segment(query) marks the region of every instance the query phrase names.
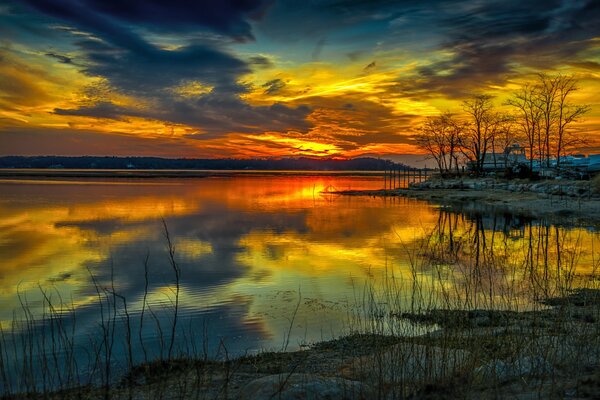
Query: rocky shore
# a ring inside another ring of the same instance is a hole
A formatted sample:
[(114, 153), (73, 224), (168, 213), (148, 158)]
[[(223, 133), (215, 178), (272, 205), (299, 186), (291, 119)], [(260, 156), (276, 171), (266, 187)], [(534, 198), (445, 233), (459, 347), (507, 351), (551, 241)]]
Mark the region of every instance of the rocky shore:
[(594, 181), (545, 180), (541, 181), (511, 180), (512, 181), (489, 178), (476, 179), (470, 178), (462, 179), (430, 179), (403, 189), (383, 190), (360, 190), (335, 192), (342, 195), (361, 196), (401, 196), (424, 200), (443, 205), (457, 211), (476, 211), (499, 212), (534, 218), (545, 218), (557, 223), (589, 224), (594, 225), (600, 224), (600, 195)]

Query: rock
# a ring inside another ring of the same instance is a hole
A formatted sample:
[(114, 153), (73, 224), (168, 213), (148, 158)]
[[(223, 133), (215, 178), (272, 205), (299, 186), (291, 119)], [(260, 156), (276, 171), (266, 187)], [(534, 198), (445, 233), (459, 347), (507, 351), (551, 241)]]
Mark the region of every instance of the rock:
[(293, 374), (285, 374), (271, 375), (256, 379), (250, 382), (241, 389), (238, 396), (239, 400), (266, 400), (270, 399), (293, 400), (314, 400), (343, 399), (354, 400), (371, 398), (371, 393), (368, 387), (362, 383), (341, 378), (327, 377), (311, 374), (291, 373)]
[(552, 371), (552, 367), (550, 363), (541, 356), (522, 356), (512, 361), (500, 360), (494, 360), (480, 367), (475, 370), (475, 375), (483, 380), (494, 380), (498, 382), (505, 382), (522, 377), (538, 377), (546, 375)]

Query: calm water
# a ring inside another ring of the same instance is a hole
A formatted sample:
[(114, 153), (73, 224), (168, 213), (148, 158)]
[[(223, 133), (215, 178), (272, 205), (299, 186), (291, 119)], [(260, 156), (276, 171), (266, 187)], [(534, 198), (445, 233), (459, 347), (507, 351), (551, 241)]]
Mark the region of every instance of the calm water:
[[(12, 324), (13, 320), (31, 319), (36, 327), (43, 326), (49, 302), (64, 319), (62, 328), (82, 340), (77, 349), (101, 348), (97, 338), (102, 320), (116, 320), (116, 338), (123, 339), (126, 315), (130, 316), (135, 362), (168, 351), (176, 289), (175, 273), (169, 261), (163, 219), (173, 244), (175, 260), (180, 271), (179, 310), (175, 352), (208, 352), (209, 356), (254, 352), (266, 349), (298, 348), (303, 344), (328, 339), (358, 329), (355, 311), (367, 302), (379, 306), (389, 304), (390, 275), (395, 286), (394, 301), (415, 304), (415, 281), (421, 290), (416, 302), (431, 304), (449, 296), (473, 295), (463, 306), (486, 307), (503, 296), (502, 289), (510, 290), (527, 307), (533, 290), (548, 294), (579, 285), (595, 273), (597, 236), (594, 230), (583, 227), (559, 227), (536, 221), (479, 213), (452, 213), (427, 203), (412, 200), (338, 196), (325, 193), (331, 189), (382, 188), (382, 178), (363, 176), (248, 176), (195, 179), (0, 181), (0, 323), (4, 331), (25, 329), (23, 324)], [(115, 356), (124, 364), (124, 340), (115, 340)], [(377, 293), (374, 298), (365, 294), (372, 289)], [(146, 313), (140, 327), (141, 309)]]

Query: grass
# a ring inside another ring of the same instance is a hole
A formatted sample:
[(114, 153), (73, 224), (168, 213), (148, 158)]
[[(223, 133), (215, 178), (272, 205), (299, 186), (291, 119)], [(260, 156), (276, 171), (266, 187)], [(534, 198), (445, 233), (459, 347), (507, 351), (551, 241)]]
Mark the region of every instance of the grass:
[[(102, 288), (93, 275), (98, 315), (97, 333), (83, 339), (75, 334), (78, 326), (74, 305), (41, 287), (44, 314), (37, 320), (25, 295), (20, 297), (23, 318), (13, 318), (10, 331), (0, 330), (0, 381), (4, 398), (94, 399), (99, 398), (198, 398), (235, 398), (247, 383), (264, 375), (283, 374), (282, 386), (296, 374), (311, 374), (326, 378), (335, 377), (364, 383), (370, 391), (359, 395), (370, 398), (532, 398), (597, 397), (600, 393), (600, 295), (596, 264), (584, 278), (575, 271), (583, 248), (578, 237), (553, 227), (531, 222), (522, 227), (523, 238), (516, 247), (505, 233), (484, 228), (486, 221), (479, 215), (467, 220), (460, 216), (442, 211), (437, 225), (415, 251), (409, 252), (410, 274), (397, 276), (393, 269), (358, 288), (355, 304), (348, 308), (348, 331), (338, 339), (315, 344), (307, 350), (231, 357), (223, 340), (215, 357), (208, 356), (206, 331), (197, 332), (178, 323), (178, 296), (181, 276), (166, 225), (165, 233), (175, 288), (170, 310), (157, 310), (147, 305), (148, 273), (146, 268), (146, 287), (141, 314), (134, 316), (128, 311), (127, 300), (116, 291), (114, 283)], [(159, 350), (151, 353), (140, 330), (154, 324)], [(281, 348), (287, 350), (297, 308)], [(138, 340), (143, 354), (134, 354), (134, 340)], [(160, 318), (160, 312), (169, 311), (171, 318)]]

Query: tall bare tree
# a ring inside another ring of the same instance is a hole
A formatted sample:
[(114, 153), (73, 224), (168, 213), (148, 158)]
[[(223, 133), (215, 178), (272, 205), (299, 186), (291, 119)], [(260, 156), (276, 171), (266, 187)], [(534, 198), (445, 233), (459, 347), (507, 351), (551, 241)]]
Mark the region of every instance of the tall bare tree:
[(463, 102), (463, 109), (467, 115), (468, 120), (468, 124), (461, 137), (461, 150), (465, 156), (473, 165), (474, 170), (478, 173), (484, 172), (483, 171), (487, 153), (491, 149), (494, 138), (499, 133), (501, 125), (504, 121), (504, 117), (495, 111), (492, 100), (493, 96), (482, 94), (480, 95), (475, 95)]
[(570, 128), (571, 124), (577, 121), (590, 110), (590, 106), (572, 104), (570, 100), (571, 94), (577, 90), (577, 80), (571, 75), (551, 75), (540, 73), (535, 84), (528, 83), (512, 95), (506, 104), (513, 106), (517, 109), (517, 116), (516, 120), (524, 136), (530, 159), (530, 168), (533, 168), (533, 159), (537, 158), (540, 166), (550, 167), (554, 158), (556, 161), (556, 168), (560, 167), (561, 158), (565, 155), (567, 149), (581, 141)]
[(518, 110), (515, 122), (519, 127), (525, 143), (529, 161), (529, 169), (533, 170), (533, 163), (536, 156), (538, 138), (541, 122), (541, 111), (538, 102), (537, 89), (535, 85), (527, 84), (513, 94), (506, 104), (514, 107)]
[(455, 118), (453, 114), (448, 112), (436, 117), (429, 117), (420, 128), (418, 133), (415, 138), (418, 147), (426, 151), (435, 161), (441, 174), (444, 175), (453, 171), (458, 172), (459, 165), (458, 158), (459, 139), (461, 132), (462, 126)]
[(585, 114), (590, 111), (589, 105), (576, 105), (568, 102), (568, 98), (577, 88), (576, 81), (572, 75), (564, 76), (557, 76), (556, 125), (556, 134), (555, 147), (556, 167), (560, 168), (561, 157), (564, 156), (565, 150), (570, 146), (576, 144), (581, 141), (580, 138), (575, 137), (569, 129), (569, 125), (579, 120)]
[[(498, 167), (498, 154), (503, 154), (506, 158), (507, 154), (506, 151), (512, 146), (520, 143), (520, 137), (516, 128), (514, 118), (508, 114), (498, 114), (499, 124), (496, 134), (491, 139), (492, 162), (494, 163), (494, 167)], [(504, 158), (505, 163), (508, 159)], [(506, 164), (500, 166), (506, 167)]]
[(541, 123), (538, 141), (540, 166), (544, 164), (546, 167), (550, 167), (551, 156), (552, 152), (551, 148), (553, 132), (553, 128), (556, 122), (556, 106), (558, 86), (558, 77), (551, 76), (544, 73), (539, 73), (536, 91), (537, 101), (535, 102), (541, 114)]

